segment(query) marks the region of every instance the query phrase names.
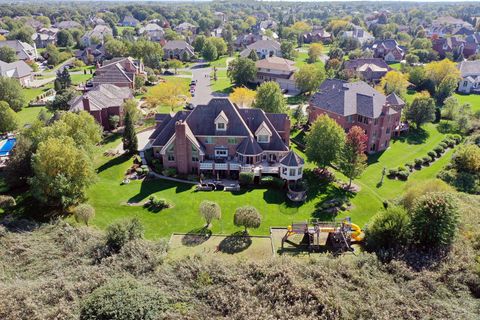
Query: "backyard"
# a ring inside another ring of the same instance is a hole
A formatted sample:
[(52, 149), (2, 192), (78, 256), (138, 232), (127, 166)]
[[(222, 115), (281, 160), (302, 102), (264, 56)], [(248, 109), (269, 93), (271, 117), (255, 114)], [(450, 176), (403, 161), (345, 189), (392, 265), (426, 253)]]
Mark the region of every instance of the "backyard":
[[(213, 222), (212, 232), (218, 234), (231, 234), (241, 229), (233, 225), (233, 214), (236, 208), (247, 204), (255, 206), (262, 215), (262, 223), (259, 229), (250, 231), (254, 235), (268, 235), (270, 226), (284, 227), (295, 221), (306, 220), (310, 218), (331, 219), (332, 215), (327, 215), (318, 208), (324, 201), (345, 196), (345, 192), (331, 184), (324, 186), (309, 181), (308, 199), (303, 205), (294, 205), (287, 202), (284, 191), (271, 188), (253, 188), (236, 193), (222, 192), (195, 192), (193, 185), (162, 180), (134, 181), (126, 185), (120, 185), (126, 171), (131, 165), (131, 160), (124, 156), (110, 158), (103, 156), (103, 151), (117, 145), (121, 141), (117, 139), (100, 149), (95, 160), (98, 170), (98, 181), (89, 191), (90, 202), (96, 209), (97, 213), (91, 224), (104, 228), (117, 219), (138, 217), (145, 226), (147, 239), (166, 237), (175, 232), (189, 232), (200, 229), (204, 223), (198, 212), (199, 203), (203, 200), (217, 201), (222, 209), (222, 220)], [(393, 168), (425, 155), (443, 139), (444, 135), (438, 132), (435, 125), (429, 123), (421, 133), (412, 133), (406, 137), (391, 142), (391, 147), (386, 151), (369, 158), (369, 166), (361, 177), (353, 182), (361, 187), (361, 191), (351, 200), (353, 207), (351, 211), (340, 214), (338, 217), (350, 216), (354, 222), (362, 226), (382, 207), (383, 200), (396, 198), (401, 195), (406, 182), (385, 178), (383, 184), (379, 185), (383, 168)], [(416, 181), (435, 177), (437, 173), (448, 161), (452, 152), (451, 150), (430, 166), (411, 174), (409, 181)], [(151, 195), (165, 199), (173, 204), (173, 207), (154, 214), (141, 206)], [(313, 164), (307, 163), (307, 168), (314, 168)], [(342, 174), (336, 173), (341, 179)]]

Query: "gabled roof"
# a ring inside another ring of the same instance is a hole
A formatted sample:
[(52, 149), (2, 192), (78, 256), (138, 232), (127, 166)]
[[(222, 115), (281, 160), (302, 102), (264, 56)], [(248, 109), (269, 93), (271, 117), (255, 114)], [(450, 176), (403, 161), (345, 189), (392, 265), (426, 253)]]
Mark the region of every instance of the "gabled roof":
[(390, 70), (390, 68), (387, 63), (383, 59), (379, 58), (359, 58), (357, 59), (350, 60), (345, 62), (344, 67), (346, 69), (350, 69), (358, 71), (363, 71), (362, 66), (365, 70), (368, 66), (369, 67), (373, 70), (377, 70), (381, 71), (386, 70)]
[(391, 105), (397, 105), (395, 106), (401, 105), (405, 105), (405, 102), (397, 95), (393, 92), (386, 97), (386, 101)]
[(462, 77), (473, 74), (480, 75), (480, 60), (477, 60), (473, 61), (461, 61), (458, 67), (460, 71)]
[(70, 109), (68, 110), (75, 112), (79, 111), (84, 110), (83, 99), (86, 98), (89, 100), (90, 106), (90, 110), (101, 110), (106, 108), (113, 107), (122, 106), (125, 100), (133, 97), (132, 92), (128, 89), (124, 88), (120, 88), (114, 85), (110, 84), (102, 84), (98, 86), (80, 96), (73, 98), (69, 103)]
[(321, 84), (318, 92), (313, 95), (310, 101), (311, 106), (344, 116), (354, 115), (356, 114), (371, 118), (376, 118), (380, 116), (384, 105), (386, 104), (386, 97), (363, 81), (349, 83), (345, 81), (336, 79), (328, 79)]
[(62, 21), (55, 24), (55, 28), (56, 27), (60, 29), (67, 29), (78, 28), (82, 28), (81, 24), (75, 21), (67, 20), (69, 21)]
[(0, 60), (0, 76), (5, 76), (15, 78), (22, 78), (31, 75), (33, 71), (31, 67), (26, 63), (23, 61), (16, 61), (11, 63), (7, 63)]
[(292, 150), (291, 150), (281, 159), (280, 160), (280, 164), (287, 167), (298, 167), (304, 165), (304, 160), (299, 156)]
[(194, 48), (184, 40), (171, 40), (166, 43), (164, 47), (164, 50), (179, 50), (188, 49), (192, 51), (194, 50)]
[(297, 70), (295, 66), (295, 62), (290, 60), (274, 56), (272, 57), (267, 57), (267, 58), (256, 61), (255, 64), (256, 68), (259, 68), (275, 70), (293, 72)]
[(151, 135), (150, 139), (154, 139), (152, 146), (157, 147), (161, 147), (165, 146), (175, 133), (175, 123), (178, 121), (183, 121), (187, 118), (191, 111), (180, 111), (176, 113), (171, 117), (166, 119), (157, 127), (158, 131), (153, 133), (157, 136), (153, 137)]

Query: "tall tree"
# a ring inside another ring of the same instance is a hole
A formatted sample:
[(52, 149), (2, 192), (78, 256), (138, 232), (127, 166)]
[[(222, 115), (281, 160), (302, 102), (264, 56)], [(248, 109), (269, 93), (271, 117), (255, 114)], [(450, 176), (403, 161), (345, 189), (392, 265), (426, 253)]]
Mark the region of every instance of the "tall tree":
[(238, 86), (246, 85), (254, 80), (257, 72), (254, 61), (248, 58), (239, 57), (229, 63), (228, 67), (227, 74), (231, 81)]
[(217, 48), (212, 41), (206, 41), (204, 46), (202, 50), (202, 56), (208, 61), (213, 61), (217, 59), (218, 57), (218, 53)]
[(255, 50), (253, 49), (252, 49), (249, 54), (248, 57), (250, 59), (253, 61), (257, 61), (258, 60), (258, 56)]
[(74, 39), (71, 33), (67, 30), (60, 30), (57, 34), (57, 43), (56, 41), (57, 46), (62, 47), (69, 47), (74, 45), (75, 43)]
[(409, 83), (407, 77), (402, 73), (394, 70), (389, 72), (380, 80), (380, 87), (383, 92), (387, 95), (394, 93), (400, 97), (404, 97), (406, 93)]
[(308, 50), (309, 62), (311, 63), (315, 63), (322, 54), (323, 52), (323, 45), (320, 43), (315, 43), (311, 44)]
[(123, 149), (130, 154), (133, 154), (137, 152), (138, 148), (138, 142), (134, 126), (134, 124), (131, 117), (129, 113), (127, 112), (125, 116), (125, 126), (122, 140), (123, 144)]
[(258, 87), (256, 95), (255, 102), (254, 106), (263, 110), (268, 113), (282, 113), (286, 111), (286, 102), (280, 87), (278, 83), (272, 81), (268, 81), (263, 83)]
[(164, 82), (152, 88), (149, 95), (147, 97), (147, 102), (150, 107), (155, 107), (163, 105), (169, 106), (172, 111), (183, 104), (184, 100), (182, 96), (184, 93), (181, 87), (175, 83), (171, 82)]
[(321, 115), (315, 120), (306, 136), (306, 148), (305, 152), (308, 159), (319, 167), (325, 169), (337, 160), (345, 142), (345, 134), (343, 129), (337, 122), (326, 115)]
[(3, 46), (5, 47), (0, 47), (0, 61), (6, 62), (7, 63), (11, 63), (15, 61), (17, 59), (15, 50), (7, 46)]
[(281, 46), (282, 57), (286, 59), (290, 59), (290, 60), (294, 59), (297, 53), (296, 54), (293, 43), (289, 41), (282, 41)]
[(256, 94), (255, 91), (249, 89), (244, 87), (238, 87), (233, 89), (233, 91), (229, 96), (230, 100), (238, 106), (242, 108), (247, 107), (251, 107), (255, 99)]
[(366, 152), (368, 138), (363, 129), (357, 126), (352, 126), (350, 129), (346, 137), (345, 143), (340, 153), (339, 158), (339, 168), (342, 173), (349, 179), (349, 183), (348, 187), (351, 188), (352, 179), (354, 179), (361, 175), (361, 173), (365, 170), (366, 166), (366, 159), (365, 150)]
[(428, 92), (424, 91), (415, 95), (412, 104), (408, 105), (405, 111), (405, 118), (415, 124), (416, 128), (420, 128), (424, 123), (435, 120), (435, 102), (430, 96)]
[(91, 161), (83, 150), (77, 149), (73, 139), (66, 137), (61, 137), (59, 138), (49, 138), (40, 143), (32, 163), (34, 175), (30, 180), (32, 195), (44, 205), (59, 207), (64, 209), (82, 202), (86, 197), (86, 188), (95, 182), (95, 173)]
[(5, 101), (0, 101), (0, 133), (4, 133), (13, 131), (17, 129), (18, 125), (18, 117), (16, 113), (10, 107)]
[(27, 102), (24, 95), (24, 91), (18, 81), (12, 78), (4, 77), (0, 77), (0, 101), (4, 101), (8, 103), (8, 104), (14, 111), (19, 112)]
[(302, 93), (315, 91), (325, 79), (326, 76), (324, 67), (322, 66), (306, 65), (302, 66), (295, 74), (295, 81), (298, 88)]

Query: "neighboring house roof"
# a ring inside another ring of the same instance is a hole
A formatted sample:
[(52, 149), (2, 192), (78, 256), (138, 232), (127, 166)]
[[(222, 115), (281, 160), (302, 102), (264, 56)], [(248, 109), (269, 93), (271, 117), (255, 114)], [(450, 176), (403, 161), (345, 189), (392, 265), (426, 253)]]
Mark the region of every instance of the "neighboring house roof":
[(351, 60), (345, 62), (344, 69), (352, 70), (357, 71), (364, 71), (368, 68), (369, 68), (374, 71), (388, 71), (391, 69), (388, 65), (383, 59), (379, 58), (360, 58)]
[(77, 57), (85, 57), (89, 54), (96, 58), (96, 60), (98, 60), (104, 57), (106, 53), (105, 48), (103, 44), (97, 44), (86, 47), (84, 50), (78, 50), (76, 56)]
[(473, 26), (469, 23), (461, 19), (455, 18), (451, 16), (442, 16), (444, 17), (440, 17), (432, 21), (432, 25), (458, 25), (467, 27), (471, 27)]
[(75, 21), (67, 20), (69, 21), (62, 21), (55, 24), (55, 27), (61, 29), (69, 29), (78, 28), (82, 28), (82, 25), (79, 23)]
[(284, 165), (282, 166), (292, 167), (296, 167), (300, 166), (304, 164), (304, 160), (299, 156), (292, 150), (291, 150), (281, 159), (280, 160), (280, 164)]
[(298, 70), (295, 66), (295, 62), (290, 60), (274, 56), (272, 57), (267, 57), (267, 58), (256, 61), (255, 64), (257, 68), (261, 68), (275, 70), (292, 72)]
[(248, 45), (240, 54), (240, 56), (245, 57), (249, 55), (252, 50), (256, 51), (260, 51), (264, 50), (271, 51), (279, 52), (281, 50), (281, 46), (280, 43), (274, 40), (260, 40)]
[(101, 67), (96, 70), (94, 78), (92, 80), (93, 84), (103, 84), (107, 83), (112, 84), (126, 83), (131, 84), (134, 80), (134, 78), (136, 71), (130, 71), (124, 68), (124, 63), (128, 63), (133, 65), (137, 70), (138, 68), (135, 61), (131, 58), (115, 58), (105, 62)]
[(93, 30), (88, 31), (84, 34), (83, 38), (92, 39), (90, 38), (95, 37), (99, 39), (103, 39), (104, 37), (108, 35), (112, 36), (113, 34), (112, 30), (108, 26), (100, 24), (99, 24), (95, 26)]
[(237, 147), (237, 152), (243, 155), (257, 155), (262, 153), (263, 151), (262, 147), (259, 144), (253, 136), (249, 136), (243, 140)]
[(181, 31), (188, 30), (197, 28), (196, 26), (192, 24), (187, 22), (184, 22), (180, 24), (175, 27), (175, 30), (183, 30)]
[(345, 116), (358, 114), (370, 118), (376, 118), (380, 116), (382, 112), (383, 106), (385, 106), (387, 101), (385, 96), (373, 88), (363, 81), (349, 83), (345, 81), (336, 79), (328, 79), (321, 84), (319, 91), (314, 94), (310, 101), (312, 106), (334, 113)]
[(123, 24), (134, 25), (138, 24), (139, 22), (139, 20), (138, 20), (132, 16), (130, 15), (128, 15), (124, 17), (121, 23)]
[(125, 100), (133, 97), (132, 93), (129, 89), (121, 88), (111, 84), (102, 84), (97, 86), (80, 96), (74, 97), (69, 103), (70, 108), (69, 111), (76, 112), (84, 110), (83, 98), (87, 98), (89, 101), (91, 111), (100, 110), (111, 107), (115, 107), (122, 106)]
[(16, 61), (11, 63), (7, 63), (0, 60), (0, 75), (5, 77), (16, 78), (21, 78), (32, 75), (33, 70), (28, 64), (23, 61)]
[(372, 35), (366, 31), (361, 27), (354, 25), (353, 26), (353, 30), (349, 31), (345, 31), (342, 36), (349, 37), (350, 37), (358, 39), (362, 44), (366, 42), (374, 39), (373, 35)]
[(480, 75), (480, 60), (477, 60), (473, 61), (461, 61), (458, 67), (460, 71), (462, 77), (465, 77), (469, 75)]
[(168, 41), (165, 45), (163, 49), (166, 50), (188, 50), (193, 52), (194, 48), (184, 40), (171, 40), (173, 41)]
[(163, 31), (163, 28), (158, 25), (159, 24), (152, 23), (148, 23), (148, 24), (143, 27), (142, 26), (139, 30), (140, 35), (141, 34), (145, 32), (159, 31)]
[(386, 101), (391, 105), (397, 105), (395, 106), (405, 105), (405, 102), (397, 95), (394, 92), (392, 93), (386, 97)]
[(18, 40), (8, 40), (4, 41), (0, 41), (0, 47), (8, 46), (14, 50), (15, 50), (18, 59), (23, 60), (32, 60), (37, 58), (36, 53), (36, 49), (29, 44)]

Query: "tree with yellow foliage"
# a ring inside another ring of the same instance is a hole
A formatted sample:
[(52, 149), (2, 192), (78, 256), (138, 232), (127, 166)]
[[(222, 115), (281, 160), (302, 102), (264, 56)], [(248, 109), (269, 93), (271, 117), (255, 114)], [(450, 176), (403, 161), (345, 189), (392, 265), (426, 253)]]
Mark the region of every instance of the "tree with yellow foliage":
[(400, 72), (393, 70), (387, 73), (380, 81), (379, 89), (384, 92), (384, 94), (388, 95), (394, 93), (400, 97), (404, 97), (406, 93), (409, 84), (407, 76)]
[(320, 43), (315, 43), (311, 44), (308, 51), (309, 61), (311, 63), (315, 63), (321, 55), (323, 52), (323, 45)]
[(251, 90), (245, 87), (238, 87), (233, 90), (233, 92), (229, 95), (230, 100), (238, 106), (242, 108), (246, 108), (251, 107), (255, 99), (256, 93), (254, 90)]
[(303, 21), (296, 21), (291, 27), (296, 33), (300, 34), (311, 31), (312, 29), (312, 28), (307, 22)]
[(170, 82), (164, 82), (152, 88), (151, 92), (147, 97), (147, 105), (153, 108), (160, 106), (166, 106), (170, 107), (172, 112), (178, 107), (186, 102), (186, 98), (184, 90), (182, 90), (181, 86), (176, 83)]
[(431, 80), (435, 87), (435, 91), (434, 96), (438, 104), (443, 104), (446, 98), (452, 95), (456, 88), (460, 79), (460, 72), (456, 66), (456, 64), (450, 60), (446, 59), (440, 61), (436, 61), (429, 63), (425, 66), (425, 71), (427, 78)]

